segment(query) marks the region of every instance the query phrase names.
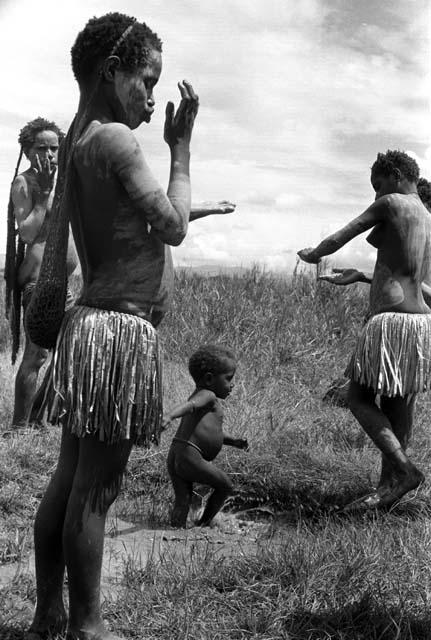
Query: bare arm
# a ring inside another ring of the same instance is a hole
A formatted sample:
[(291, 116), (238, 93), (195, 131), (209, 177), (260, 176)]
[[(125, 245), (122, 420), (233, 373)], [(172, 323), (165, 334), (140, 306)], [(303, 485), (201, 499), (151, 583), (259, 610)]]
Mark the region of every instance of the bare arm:
[(43, 224), (47, 210), (50, 195), (53, 187), (56, 168), (48, 160), (42, 165), (38, 160), (38, 169), (35, 168), (37, 188), (31, 190), (27, 181), (24, 175), (19, 175), (13, 182), (11, 195), (14, 208), (14, 214), (21, 240), (26, 244), (32, 244), (37, 238)]
[(248, 442), (246, 439), (234, 438), (230, 437), (232, 436), (224, 435), (223, 442), (224, 445), (231, 446), (242, 449), (247, 450), (249, 445), (248, 446)]
[(317, 247), (304, 249), (298, 252), (298, 256), (307, 263), (318, 263), (322, 257), (329, 255), (334, 253), (355, 237), (379, 223), (389, 211), (389, 200), (390, 196), (384, 196), (376, 201), (363, 213), (338, 231), (324, 239)]
[(179, 245), (185, 237), (190, 213), (191, 199), (189, 171), (190, 152), (189, 148), (194, 119), (198, 108), (198, 100), (189, 84), (185, 83), (180, 88), (182, 99), (176, 114), (172, 103), (168, 103), (165, 126), (165, 139), (171, 150), (171, 164), (168, 190), (166, 195), (153, 176), (145, 160), (141, 150), (132, 132), (125, 126), (118, 124), (107, 125), (102, 131), (106, 155), (110, 160), (111, 167), (125, 189), (134, 207), (142, 212), (153, 231), (164, 243), (171, 245)]
[(191, 414), (195, 411), (206, 408), (211, 408), (216, 401), (216, 397), (213, 392), (205, 389), (201, 389), (186, 402), (175, 407), (169, 412), (166, 415), (163, 420), (163, 428), (165, 428), (175, 419)]
[(227, 214), (235, 211), (236, 205), (228, 201), (220, 201), (218, 202), (204, 202), (194, 205), (192, 205), (190, 213), (189, 222), (212, 215)]

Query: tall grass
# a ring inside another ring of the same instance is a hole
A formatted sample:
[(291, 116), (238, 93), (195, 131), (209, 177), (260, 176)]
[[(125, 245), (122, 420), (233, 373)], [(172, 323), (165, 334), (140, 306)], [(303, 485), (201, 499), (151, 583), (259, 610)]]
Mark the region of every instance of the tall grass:
[[(367, 287), (338, 288), (317, 281), (314, 272), (300, 272), (288, 280), (254, 269), (244, 275), (207, 278), (182, 271), (177, 272), (174, 305), (161, 327), (165, 366), (164, 379), (166, 408), (184, 400), (194, 387), (187, 371), (187, 358), (200, 343), (221, 342), (233, 348), (238, 360), (234, 391), (225, 404), (225, 431), (248, 438), (251, 450), (247, 453), (225, 447), (215, 463), (230, 473), (237, 491), (227, 507), (248, 517), (264, 512), (271, 515), (257, 548), (244, 538), (244, 544), (231, 554), (204, 543), (184, 547), (184, 554), (166, 551), (142, 567), (134, 557), (126, 565), (119, 600), (105, 603), (104, 612), (115, 630), (130, 639), (318, 639), (322, 638), (399, 640), (431, 638), (430, 530), (429, 526), (430, 498), (428, 487), (407, 498), (392, 512), (344, 517), (339, 507), (369, 489), (379, 471), (379, 457), (348, 411), (320, 402), (329, 381), (341, 375), (367, 310)], [(25, 556), (31, 545), (31, 527), (37, 503), (55, 463), (59, 434), (53, 429), (46, 433), (32, 433), (0, 442), (0, 563)], [(122, 518), (167, 526), (172, 498), (165, 461), (173, 430), (164, 434), (160, 448), (133, 451), (117, 511)], [(34, 602), (34, 583), (32, 577), (0, 591), (0, 635), (25, 627), (13, 602)], [(411, 454), (420, 467), (429, 472), (429, 398), (420, 398)], [(0, 378), (2, 386), (0, 425), (5, 429), (10, 419), (13, 373), (9, 360), (7, 332), (0, 336)]]

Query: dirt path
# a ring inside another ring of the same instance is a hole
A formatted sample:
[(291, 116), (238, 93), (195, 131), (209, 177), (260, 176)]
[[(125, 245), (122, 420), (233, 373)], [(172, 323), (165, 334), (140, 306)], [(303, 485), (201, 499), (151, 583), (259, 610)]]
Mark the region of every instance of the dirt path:
[[(232, 515), (222, 515), (217, 528), (207, 529), (194, 528), (185, 530), (163, 529), (153, 529), (144, 524), (133, 524), (115, 517), (110, 518), (107, 525), (102, 573), (102, 598), (112, 601), (117, 598), (127, 563), (132, 563), (134, 567), (145, 567), (149, 560), (158, 563), (165, 552), (171, 557), (177, 554), (179, 558), (187, 557), (192, 548), (207, 552), (209, 547), (219, 554), (226, 556), (252, 554), (257, 547), (257, 540), (261, 536), (266, 525), (240, 520)], [(7, 592), (12, 583), (19, 584), (22, 580), (34, 582), (34, 556), (32, 552), (24, 561), (0, 566), (0, 590)], [(11, 595), (11, 605), (16, 612), (16, 617), (23, 626), (31, 621), (33, 604), (28, 600)]]

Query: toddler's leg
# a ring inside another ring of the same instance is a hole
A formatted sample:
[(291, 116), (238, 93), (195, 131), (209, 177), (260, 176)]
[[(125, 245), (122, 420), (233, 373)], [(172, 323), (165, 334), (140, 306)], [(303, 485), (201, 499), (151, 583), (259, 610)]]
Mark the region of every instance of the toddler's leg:
[(193, 451), (188, 455), (185, 467), (188, 479), (193, 478), (193, 481), (210, 486), (214, 489), (210, 497), (207, 502), (202, 516), (197, 523), (200, 526), (208, 526), (212, 520), (222, 507), (227, 497), (233, 493), (233, 487), (231, 481), (225, 473), (210, 463), (206, 461), (197, 453)]
[(46, 635), (50, 633), (54, 634), (63, 630), (66, 624), (66, 615), (62, 598), (64, 571), (64, 560), (62, 540), (62, 536), (65, 514), (78, 459), (78, 439), (63, 430), (58, 463), (55, 471), (40, 504), (36, 517), (34, 530), (37, 595), (37, 601), (34, 619), (28, 634), (28, 638)]
[(185, 528), (186, 526), (187, 518), (191, 502), (193, 484), (181, 478), (177, 475), (173, 476), (171, 474), (171, 480), (175, 495), (175, 501), (171, 516), (171, 525), (174, 527)]
[(191, 502), (193, 483), (182, 478), (176, 471), (176, 460), (177, 450), (175, 447), (171, 447), (168, 456), (167, 465), (169, 474), (174, 491), (175, 497), (174, 506), (171, 515), (171, 525), (174, 527), (185, 528), (188, 514)]
[(69, 618), (68, 637), (75, 640), (104, 640), (117, 638), (107, 631), (101, 618), (100, 605), (100, 584), (105, 526), (105, 521), (108, 510), (118, 494), (122, 478), (130, 453), (132, 445), (130, 439), (111, 445), (101, 442), (93, 437), (86, 437), (79, 440), (79, 459), (66, 514), (63, 535), (64, 551), (68, 575), (69, 597)]

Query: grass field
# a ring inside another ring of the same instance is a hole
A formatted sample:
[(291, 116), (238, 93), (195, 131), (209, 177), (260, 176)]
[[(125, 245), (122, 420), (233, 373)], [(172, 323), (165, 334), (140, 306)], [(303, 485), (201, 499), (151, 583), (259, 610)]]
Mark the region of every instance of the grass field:
[[(329, 381), (342, 374), (367, 308), (367, 290), (364, 284), (344, 289), (317, 282), (312, 275), (296, 274), (290, 281), (253, 269), (244, 275), (206, 278), (181, 272), (177, 275), (175, 305), (160, 330), (165, 352), (165, 406), (170, 407), (193, 390), (186, 366), (188, 355), (201, 343), (218, 341), (229, 345), (239, 357), (234, 392), (226, 402), (225, 431), (248, 438), (251, 450), (247, 453), (229, 449), (221, 453), (217, 461), (233, 478), (237, 492), (228, 507), (237, 511), (265, 507), (271, 524), (254, 552), (243, 551), (238, 557), (223, 557), (215, 553), (192, 553), (181, 561), (166, 555), (159, 564), (127, 564), (119, 600), (104, 603), (104, 612), (114, 631), (124, 637), (147, 640), (325, 639), (380, 640), (431, 639), (431, 529), (429, 523), (431, 497), (428, 485), (405, 499), (390, 512), (343, 516), (337, 508), (367, 491), (379, 472), (379, 457), (348, 411), (320, 402)], [(56, 459), (58, 435), (52, 428), (49, 432), (28, 434), (0, 442), (0, 564), (6, 564), (24, 557), (31, 548), (32, 525), (35, 511)], [(165, 464), (166, 454), (173, 431), (166, 433), (159, 449), (133, 452), (117, 512), (126, 520), (146, 520), (160, 526), (167, 525), (171, 495)], [(0, 589), (0, 638), (20, 638), (23, 626), (18, 613), (20, 602), (35, 599), (33, 577)], [(10, 364), (6, 322), (0, 327), (0, 429), (7, 429), (11, 416), (14, 371)], [(419, 399), (411, 456), (426, 475), (430, 476), (429, 396)]]

